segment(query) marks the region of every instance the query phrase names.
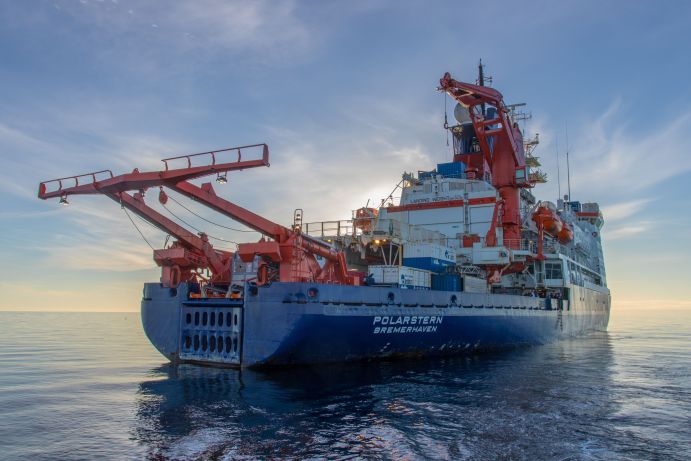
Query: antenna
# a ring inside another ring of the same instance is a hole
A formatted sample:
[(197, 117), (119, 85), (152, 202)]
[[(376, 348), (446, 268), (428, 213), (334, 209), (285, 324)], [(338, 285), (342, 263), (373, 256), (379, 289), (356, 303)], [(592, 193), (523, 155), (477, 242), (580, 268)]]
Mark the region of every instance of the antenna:
[(555, 147), (556, 151), (557, 169), (557, 173), (558, 193), (558, 198), (561, 199), (561, 195), (560, 176), (560, 167), (558, 143), (558, 135), (556, 136)]
[[(484, 86), (484, 67), (480, 58), (478, 65), (478, 85), (480, 86)], [(483, 118), (485, 117), (485, 104), (481, 104), (481, 110)]]
[[(480, 58), (478, 65), (478, 74), (477, 85), (481, 86), (485, 86), (486, 82), (492, 83), (492, 76), (484, 76), (484, 66)], [(482, 116), (485, 117), (486, 115), (486, 107), (484, 103), (481, 106)]]
[(570, 173), (569, 152), (568, 129), (568, 122), (565, 122), (566, 145), (566, 149), (567, 169), (567, 177), (568, 197), (568, 201), (571, 201), (570, 177)]
[(478, 85), (480, 86), (484, 86), (484, 66), (482, 63), (481, 59), (479, 60), (478, 69)]

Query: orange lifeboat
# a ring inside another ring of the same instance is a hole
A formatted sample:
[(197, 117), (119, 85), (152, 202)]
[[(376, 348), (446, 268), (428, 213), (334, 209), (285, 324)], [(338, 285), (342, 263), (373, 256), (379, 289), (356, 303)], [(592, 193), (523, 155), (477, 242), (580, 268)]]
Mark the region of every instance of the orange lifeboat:
[(553, 237), (557, 238), (561, 244), (567, 243), (573, 239), (573, 231), (570, 226), (566, 223), (558, 216), (554, 207), (550, 202), (546, 204), (541, 204), (533, 214), (532, 217), (533, 221), (537, 224), (538, 228), (542, 228), (547, 233)]
[(570, 226), (566, 223), (562, 222), (563, 224), (562, 229), (558, 232), (557, 236), (558, 240), (561, 244), (565, 244), (573, 240), (573, 231)]
[(372, 227), (372, 220), (378, 216), (378, 210), (374, 208), (367, 207), (363, 207), (356, 210), (353, 222), (354, 227), (361, 230), (366, 233), (370, 231)]

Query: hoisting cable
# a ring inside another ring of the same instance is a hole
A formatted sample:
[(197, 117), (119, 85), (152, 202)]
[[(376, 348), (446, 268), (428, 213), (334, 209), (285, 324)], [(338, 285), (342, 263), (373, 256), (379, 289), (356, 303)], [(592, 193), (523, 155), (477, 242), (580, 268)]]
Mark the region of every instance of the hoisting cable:
[(448, 148), (449, 144), (449, 132), (448, 117), (447, 102), (447, 98), (445, 93), (441, 93), (444, 101), (444, 127), (446, 134), (446, 145)]
[[(153, 229), (159, 232), (163, 232), (162, 230), (150, 222), (146, 220), (137, 214), (134, 215), (141, 221), (149, 226)], [(164, 249), (167, 245), (170, 238), (170, 234), (166, 234), (166, 237), (163, 245)]]
[(230, 230), (240, 232), (258, 232), (253, 230), (245, 230), (229, 227), (212, 221), (200, 215), (193, 211), (177, 200), (173, 197), (169, 195), (168, 198), (170, 199), (183, 208), (192, 214), (205, 221), (211, 224)]
[(201, 230), (187, 222), (178, 216), (174, 213), (165, 205), (163, 205), (164, 209), (175, 218), (187, 226), (193, 229), (199, 233), (203, 233), (207, 235), (207, 237), (220, 241), (231, 243), (235, 245), (239, 245), (237, 242), (213, 236)]
[(121, 204), (122, 208), (130, 221), (143, 239), (151, 249), (152, 250), (154, 250), (154, 248), (144, 235), (142, 232), (131, 217), (127, 209)]

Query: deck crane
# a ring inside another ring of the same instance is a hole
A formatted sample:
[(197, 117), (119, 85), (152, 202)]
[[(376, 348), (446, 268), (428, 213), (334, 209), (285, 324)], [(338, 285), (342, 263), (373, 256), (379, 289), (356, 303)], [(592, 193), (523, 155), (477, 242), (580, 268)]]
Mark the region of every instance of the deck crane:
[[(188, 181), (215, 174), (224, 179), (226, 172), (269, 165), (269, 151), (266, 143), (224, 149), (163, 159), (165, 170), (141, 173), (137, 168), (130, 173), (115, 176), (108, 170), (40, 182), (38, 196), (42, 199), (59, 198), (65, 204), (69, 195), (104, 194), (178, 240), (171, 247), (154, 251), (154, 259), (162, 268), (162, 283), (171, 287), (195, 277), (199, 269), (210, 269), (210, 283), (230, 283), (231, 253), (214, 249), (205, 234), (195, 235), (145, 204), (144, 195), (147, 188), (160, 187), (159, 200), (164, 206), (168, 199), (164, 186), (233, 219), (264, 235), (259, 242), (239, 244), (237, 254), (243, 261), (250, 262), (259, 257), (258, 285), (276, 281), (319, 281), (325, 283), (357, 285), (359, 279), (348, 272), (344, 254), (326, 243), (302, 234), (299, 225), (288, 229), (218, 196), (209, 182), (198, 186)], [(243, 159), (243, 152), (261, 149), (261, 159)], [(220, 163), (218, 159), (228, 153), (237, 153), (237, 159)], [(192, 164), (200, 160), (207, 162), (199, 167)], [(320, 265), (316, 256), (324, 258), (325, 263)], [(184, 167), (174, 168), (179, 162), (186, 162)], [(133, 196), (127, 192), (132, 190), (137, 191)]]
[[(462, 106), (468, 110), (481, 153), (464, 153), (453, 160), (467, 163), (479, 177), (486, 177), (490, 172), (492, 185), (498, 190), (501, 198), (497, 203), (491, 231), (496, 227), (497, 217), (501, 220), (504, 247), (518, 249), (521, 236), (520, 205), (520, 188), (532, 187), (527, 175), (523, 138), (519, 127), (509, 117), (510, 111), (504, 103), (502, 94), (496, 90), (488, 87), (456, 81), (447, 71), (440, 81), (439, 90), (447, 93)], [(493, 246), (497, 244), (496, 234), (492, 232), (488, 236), (488, 245)], [(488, 105), (494, 110), (486, 110)]]

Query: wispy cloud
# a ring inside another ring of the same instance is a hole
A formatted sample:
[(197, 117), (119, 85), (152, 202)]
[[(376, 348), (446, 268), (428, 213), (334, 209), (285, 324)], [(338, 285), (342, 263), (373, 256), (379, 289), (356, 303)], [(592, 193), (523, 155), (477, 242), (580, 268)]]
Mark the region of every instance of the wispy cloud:
[(629, 223), (621, 224), (613, 228), (607, 228), (603, 235), (604, 239), (607, 241), (617, 240), (640, 235), (650, 231), (653, 227), (653, 223), (649, 221), (635, 221)]
[(572, 149), (572, 162), (578, 162), (578, 167), (572, 169), (572, 182), (579, 185), (579, 191), (595, 197), (615, 194), (622, 196), (648, 188), (676, 175), (691, 171), (691, 158), (687, 151), (687, 138), (691, 128), (691, 108), (682, 109), (681, 114), (672, 120), (655, 122), (648, 126), (629, 124), (621, 114), (623, 105), (618, 99), (609, 106), (605, 112), (591, 123), (587, 123), (581, 128), (579, 136)]
[(191, 3), (187, 2), (179, 3), (169, 10), (164, 21), (179, 30), (187, 30), (185, 36), (195, 42), (197, 46), (207, 46), (211, 43), (223, 48), (238, 49), (252, 49), (264, 52), (270, 51), (273, 55), (302, 49), (311, 46), (311, 34), (307, 27), (296, 15), (296, 5), (294, 1), (238, 1), (206, 0)]
[[(175, 2), (162, 4), (123, 0), (116, 3), (91, 0), (84, 0), (79, 3), (68, 1), (55, 1), (59, 11), (72, 16), (85, 26), (99, 29), (99, 40), (117, 38), (118, 47), (110, 46), (106, 53), (106, 58), (123, 52), (132, 58), (139, 56), (140, 65), (152, 64), (159, 59), (152, 51), (156, 47), (164, 56), (172, 50), (184, 52), (191, 51), (201, 56), (222, 52), (235, 57), (241, 54), (244, 60), (269, 61), (286, 60), (304, 54), (320, 42), (314, 38), (317, 28), (306, 23), (298, 13), (298, 4), (292, 0), (258, 0), (254, 1), (236, 0), (200, 0), (193, 2)], [(135, 47), (139, 47), (139, 53), (134, 53)]]
[(611, 204), (603, 207), (602, 210), (603, 215), (606, 216), (608, 223), (611, 223), (622, 220), (638, 213), (645, 208), (645, 206), (654, 199), (639, 199), (630, 201)]

